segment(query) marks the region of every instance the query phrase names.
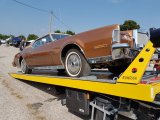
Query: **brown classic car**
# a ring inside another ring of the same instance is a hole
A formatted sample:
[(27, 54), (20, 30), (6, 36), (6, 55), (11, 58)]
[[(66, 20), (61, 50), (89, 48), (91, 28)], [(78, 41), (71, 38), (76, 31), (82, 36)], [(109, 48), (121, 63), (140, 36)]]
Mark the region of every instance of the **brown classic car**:
[(19, 53), (15, 55), (14, 61), (13, 62), (13, 66), (21, 68), (22, 73), (28, 74), (32, 72), (32, 69), (48, 67), (55, 69), (59, 71), (66, 71), (69, 76), (74, 77), (86, 76), (89, 75), (92, 68), (108, 68), (111, 72), (115, 73), (117, 72), (121, 72), (126, 69), (126, 68), (131, 61), (133, 56), (130, 56), (130, 48), (132, 48), (133, 44), (132, 36), (130, 32), (120, 32), (119, 25), (115, 25), (107, 26), (85, 32), (71, 36), (64, 34), (51, 33), (38, 39), (29, 46)]

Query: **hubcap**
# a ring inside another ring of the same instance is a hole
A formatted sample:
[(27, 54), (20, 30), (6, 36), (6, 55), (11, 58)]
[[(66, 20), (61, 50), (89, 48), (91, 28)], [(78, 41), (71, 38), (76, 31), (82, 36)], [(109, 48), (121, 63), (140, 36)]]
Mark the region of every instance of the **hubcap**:
[(74, 52), (75, 53), (71, 53), (68, 55), (67, 64), (67, 68), (69, 73), (73, 75), (72, 76), (79, 74), (79, 73), (81, 70), (82, 63), (81, 62), (80, 56), (76, 53)]

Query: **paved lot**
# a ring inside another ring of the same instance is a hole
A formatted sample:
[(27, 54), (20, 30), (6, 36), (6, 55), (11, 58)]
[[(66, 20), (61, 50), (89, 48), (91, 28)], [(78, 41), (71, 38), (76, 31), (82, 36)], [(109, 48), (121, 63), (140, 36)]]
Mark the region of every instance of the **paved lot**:
[(0, 47), (0, 120), (80, 120), (82, 119), (68, 112), (68, 109), (64, 106), (61, 105), (61, 100), (64, 96), (63, 95), (59, 96), (54, 96), (52, 90), (52, 86), (46, 85), (45, 84), (31, 83), (21, 81), (14, 79), (7, 74), (13, 72), (18, 72), (18, 69), (13, 67), (12, 66), (11, 64), (14, 56), (19, 50), (19, 49), (12, 47), (7, 47), (3, 45), (1, 46)]

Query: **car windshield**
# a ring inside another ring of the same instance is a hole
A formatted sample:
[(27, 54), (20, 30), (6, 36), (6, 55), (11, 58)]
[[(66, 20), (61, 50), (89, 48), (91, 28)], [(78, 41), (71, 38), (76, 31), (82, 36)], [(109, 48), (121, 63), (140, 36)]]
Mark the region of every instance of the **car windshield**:
[(58, 40), (66, 37), (70, 35), (62, 34), (52, 34), (52, 36), (54, 40)]

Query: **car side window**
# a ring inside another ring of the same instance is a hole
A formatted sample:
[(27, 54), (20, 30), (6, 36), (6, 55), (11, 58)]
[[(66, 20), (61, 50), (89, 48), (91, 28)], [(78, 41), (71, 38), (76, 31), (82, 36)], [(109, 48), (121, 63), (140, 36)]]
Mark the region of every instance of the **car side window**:
[(47, 41), (46, 38), (42, 38), (41, 41), (42, 39), (42, 44), (43, 46), (46, 42)]
[(46, 43), (52, 42), (52, 40), (48, 34), (45, 38), (46, 38)]
[(33, 48), (36, 48), (50, 42), (52, 42), (52, 40), (49, 35), (48, 35), (44, 37), (39, 39), (33, 43)]
[(42, 38), (42, 45), (44, 45), (46, 43), (52, 42), (52, 41), (49, 35), (48, 35)]
[(43, 45), (42, 40), (40, 39), (38, 40), (37, 40), (33, 43), (32, 47), (33, 45), (33, 48), (36, 48)]
[(59, 40), (60, 39), (60, 35), (58, 34), (52, 34), (54, 40)]
[(52, 38), (55, 40), (59, 40), (63, 38), (68, 37), (70, 35), (58, 34), (52, 34)]

